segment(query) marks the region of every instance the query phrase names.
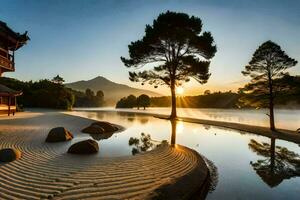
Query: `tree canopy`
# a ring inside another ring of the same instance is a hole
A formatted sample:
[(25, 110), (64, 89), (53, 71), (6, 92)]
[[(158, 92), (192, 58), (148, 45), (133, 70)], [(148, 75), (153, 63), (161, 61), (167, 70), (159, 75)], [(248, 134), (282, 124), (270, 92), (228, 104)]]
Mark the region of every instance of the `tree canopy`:
[(67, 88), (60, 84), (57, 84), (51, 81), (47, 80), (40, 80), (35, 82), (29, 81), (30, 82), (25, 82), (14, 79), (2, 77), (0, 79), (0, 83), (5, 85), (13, 89), (24, 92), (18, 99), (18, 105), (21, 107), (41, 107), (46, 108), (67, 109), (71, 109), (74, 103), (74, 96), (71, 90)]
[(58, 75), (54, 77), (53, 78), (51, 81), (57, 84), (63, 84), (65, 81), (63, 78)]
[(253, 55), (251, 60), (248, 65), (245, 66), (245, 70), (241, 72), (246, 76), (250, 76), (252, 80), (242, 88), (240, 88), (240, 92), (244, 94), (244, 98), (240, 99), (246, 104), (258, 107), (264, 107), (268, 106), (270, 97), (274, 98), (278, 96), (281, 92), (287, 92), (291, 88), (292, 80), (286, 72), (287, 69), (296, 65), (297, 61), (291, 58), (282, 50), (280, 46), (270, 40), (260, 45)]
[(17, 98), (18, 106), (21, 107), (41, 107), (46, 108), (67, 109), (71, 109), (73, 106), (78, 107), (94, 107), (103, 106), (104, 102), (104, 95), (102, 91), (98, 91), (96, 96), (91, 92), (92, 96), (88, 96), (83, 92), (73, 90), (64, 86), (65, 85), (55, 83), (49, 80), (40, 80), (35, 82), (31, 81), (26, 82), (15, 79), (3, 77), (0, 77), (0, 84), (6, 85), (6, 86), (18, 91), (22, 91), (24, 95), (22, 95)]
[(116, 105), (116, 108), (132, 108), (137, 106), (137, 100), (136, 96), (132, 95), (127, 96), (129, 97), (125, 97), (119, 100)]
[[(180, 85), (184, 82), (188, 82), (192, 77), (200, 83), (206, 83), (210, 75), (209, 71), (210, 59), (216, 54), (216, 47), (214, 43), (214, 40), (210, 32), (202, 32), (202, 22), (200, 18), (181, 13), (168, 11), (161, 14), (154, 20), (152, 25), (146, 25), (145, 33), (144, 37), (140, 40), (133, 42), (128, 46), (129, 50), (129, 58), (120, 57), (122, 61), (127, 67), (135, 69), (129, 73), (129, 79), (132, 81), (153, 84), (156, 86), (163, 84), (169, 86), (171, 90), (172, 100), (172, 118), (176, 117), (176, 100), (175, 87)], [(143, 70), (139, 70), (144, 67), (148, 69)]]
[(289, 85), (277, 84), (281, 81), (274, 81), (282, 78), (286, 74), (286, 70), (296, 65), (297, 63), (296, 59), (291, 58), (283, 51), (279, 45), (271, 41), (267, 41), (260, 45), (254, 53), (251, 60), (247, 66), (246, 64), (244, 72), (242, 71), (243, 75), (248, 76), (252, 78), (251, 82), (244, 87), (240, 92), (247, 94), (245, 96), (252, 104), (256, 102), (257, 106), (264, 106), (267, 102), (270, 112), (270, 127), (273, 131), (275, 129), (274, 120), (274, 113), (273, 109), (274, 105), (274, 98), (276, 97), (276, 93), (282, 90), (287, 89)]
[(75, 96), (75, 101), (74, 106), (77, 107), (100, 107), (104, 105), (104, 95), (103, 91), (100, 90), (96, 92), (96, 96), (95, 93), (90, 89), (88, 88), (83, 92), (72, 90), (72, 91)]
[(147, 107), (151, 105), (150, 104), (151, 101), (149, 96), (145, 94), (140, 95), (137, 99), (137, 107), (140, 108), (138, 107), (143, 107), (145, 111), (146, 106)]

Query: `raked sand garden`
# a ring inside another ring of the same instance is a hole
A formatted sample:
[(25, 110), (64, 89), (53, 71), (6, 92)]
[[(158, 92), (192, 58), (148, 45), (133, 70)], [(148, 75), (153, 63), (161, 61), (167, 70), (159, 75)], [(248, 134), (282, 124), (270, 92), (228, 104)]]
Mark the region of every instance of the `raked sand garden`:
[(200, 155), (195, 151), (179, 145), (173, 147), (164, 145), (147, 152), (138, 154), (134, 156), (100, 157), (96, 154), (88, 155), (77, 155), (66, 153), (71, 145), (70, 141), (54, 143), (46, 143), (45, 140), (52, 127), (63, 126), (73, 134), (74, 139), (83, 134), (81, 130), (95, 121), (90, 119), (69, 115), (55, 111), (17, 113), (15, 117), (0, 116), (0, 148), (13, 148), (21, 151), (21, 158), (11, 162), (0, 162), (0, 199), (186, 199), (205, 188), (209, 174), (206, 164)]

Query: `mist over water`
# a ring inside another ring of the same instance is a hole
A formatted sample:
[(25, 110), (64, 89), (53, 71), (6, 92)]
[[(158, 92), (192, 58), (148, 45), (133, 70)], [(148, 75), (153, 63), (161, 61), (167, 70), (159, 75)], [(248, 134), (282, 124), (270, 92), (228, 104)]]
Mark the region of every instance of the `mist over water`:
[[(251, 109), (210, 109), (188, 108), (177, 108), (178, 116), (182, 117), (186, 117), (198, 119), (202, 119), (219, 121), (232, 122), (260, 126), (269, 127), (269, 119), (267, 115), (268, 111), (267, 109), (261, 109), (257, 110)], [(300, 126), (300, 109), (276, 109), (275, 112), (275, 117), (276, 127), (282, 129), (293, 130), (297, 130)], [(147, 108), (146, 110), (128, 109), (117, 109), (110, 107), (102, 107), (100, 108), (75, 108), (74, 110), (102, 111), (108, 111), (131, 112), (151, 113), (156, 114), (170, 114), (171, 108), (166, 107), (160, 108)]]

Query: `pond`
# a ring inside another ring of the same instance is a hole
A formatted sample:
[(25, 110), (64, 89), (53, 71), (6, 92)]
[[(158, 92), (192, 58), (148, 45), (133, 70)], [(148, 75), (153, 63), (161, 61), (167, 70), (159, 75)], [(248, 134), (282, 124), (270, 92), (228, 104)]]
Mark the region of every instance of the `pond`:
[[(183, 117), (188, 117), (192, 118), (201, 119), (231, 122), (246, 124), (269, 127), (269, 118), (267, 114), (269, 111), (266, 109), (257, 109), (259, 110), (251, 109), (227, 109), (205, 108), (177, 108), (178, 116)], [(275, 117), (276, 127), (278, 128), (290, 130), (297, 130), (300, 126), (300, 109), (275, 109)], [(150, 107), (145, 110), (141, 109), (140, 110), (134, 109), (117, 109), (109, 107), (99, 107), (97, 108), (75, 108), (75, 110), (94, 111), (109, 111), (132, 112), (147, 113), (158, 114), (162, 114), (169, 115), (172, 109), (168, 107)]]
[[(215, 190), (208, 194), (207, 199), (299, 199), (300, 187), (300, 157), (296, 154), (300, 154), (300, 148), (298, 144), (269, 138), (248, 133), (205, 125), (190, 123), (180, 121), (176, 123), (176, 139), (176, 143), (186, 146), (195, 150), (213, 162), (217, 169), (218, 175), (218, 181)], [(113, 135), (110, 138), (99, 140), (100, 151), (99, 157), (131, 155), (134, 146), (129, 146), (128, 142), (131, 137), (137, 138), (141, 138), (141, 133), (150, 134), (151, 138), (155, 144), (165, 140), (171, 143), (172, 133), (172, 127), (170, 121), (165, 120), (152, 117), (152, 116), (139, 113), (113, 112), (96, 111), (73, 111), (68, 114), (80, 116), (92, 119), (107, 121), (124, 126), (127, 129)]]

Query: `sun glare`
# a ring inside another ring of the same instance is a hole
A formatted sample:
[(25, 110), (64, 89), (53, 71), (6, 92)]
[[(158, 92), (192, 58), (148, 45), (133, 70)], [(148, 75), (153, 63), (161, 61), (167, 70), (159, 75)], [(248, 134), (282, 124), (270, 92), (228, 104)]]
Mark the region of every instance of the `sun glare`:
[(176, 93), (180, 95), (182, 95), (184, 92), (184, 88), (182, 87), (177, 87), (176, 89)]
[(184, 125), (182, 121), (178, 121), (176, 125), (176, 132), (178, 133), (182, 133), (184, 129)]

